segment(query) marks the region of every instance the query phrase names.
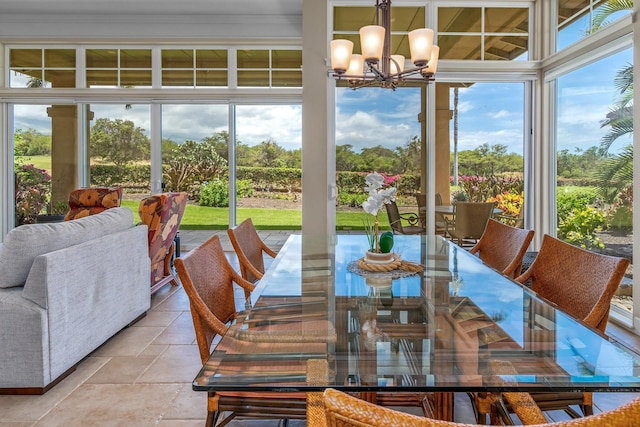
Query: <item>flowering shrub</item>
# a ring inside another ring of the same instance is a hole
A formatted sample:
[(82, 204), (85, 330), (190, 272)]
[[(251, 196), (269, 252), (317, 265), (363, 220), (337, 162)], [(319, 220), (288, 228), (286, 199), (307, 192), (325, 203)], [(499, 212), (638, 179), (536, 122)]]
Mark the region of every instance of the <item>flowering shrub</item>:
[(518, 216), (522, 208), (524, 201), (524, 193), (511, 193), (510, 191), (506, 191), (506, 192), (499, 194), (495, 197), (487, 201), (497, 202), (497, 208), (501, 209), (505, 215), (516, 217)]
[(518, 177), (502, 177), (492, 176), (488, 177), (476, 176), (465, 176), (459, 176), (458, 182), (459, 186), (468, 196), (470, 202), (483, 202), (494, 198), (499, 194), (504, 193), (508, 191), (517, 194), (524, 192), (524, 183), (522, 178)]
[(20, 165), (16, 164), (14, 167), (15, 171), (15, 203), (16, 225), (20, 225), (30, 223), (35, 223), (37, 215), (46, 207), (50, 199), (51, 187), (51, 177), (45, 170), (37, 168), (32, 164), (27, 164)]
[(612, 205), (606, 210), (605, 217), (607, 223), (607, 227), (619, 229), (630, 229), (633, 225), (633, 185), (629, 185), (619, 192)]

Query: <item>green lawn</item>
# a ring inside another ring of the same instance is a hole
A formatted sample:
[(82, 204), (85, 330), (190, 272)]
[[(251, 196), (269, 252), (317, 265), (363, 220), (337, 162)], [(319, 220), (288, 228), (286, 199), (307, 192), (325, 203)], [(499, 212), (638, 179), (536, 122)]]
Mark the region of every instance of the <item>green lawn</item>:
[(33, 164), (36, 168), (43, 169), (49, 171), (51, 170), (51, 156), (15, 156), (15, 162), (23, 164)]
[[(301, 229), (302, 217), (300, 210), (269, 209), (259, 208), (237, 208), (237, 216), (239, 221), (245, 218), (251, 218), (256, 228), (265, 230), (270, 229), (276, 230)], [(187, 205), (180, 229), (228, 229), (228, 208), (221, 208), (205, 207), (193, 205)], [(336, 219), (337, 224), (336, 228), (340, 230), (364, 230), (363, 221), (368, 214), (361, 212), (337, 212)], [(139, 222), (138, 207), (140, 202), (132, 200), (123, 200), (122, 206), (130, 208), (134, 212), (135, 222)], [(383, 230), (390, 229), (386, 214), (381, 214), (379, 218), (380, 226)]]

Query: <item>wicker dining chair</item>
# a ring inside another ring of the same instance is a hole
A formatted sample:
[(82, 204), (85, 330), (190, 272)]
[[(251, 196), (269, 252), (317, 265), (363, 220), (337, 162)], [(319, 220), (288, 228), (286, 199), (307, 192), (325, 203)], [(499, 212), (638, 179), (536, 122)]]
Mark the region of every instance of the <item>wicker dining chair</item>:
[[(515, 280), (520, 283), (530, 283), (532, 290), (542, 297), (552, 302), (565, 312), (604, 333), (607, 325), (611, 301), (629, 265), (628, 259), (604, 255), (582, 249), (545, 234), (539, 253), (529, 268)], [(551, 393), (538, 392), (530, 394), (542, 411), (563, 410), (573, 418), (582, 416), (572, 406), (579, 406), (584, 416), (593, 414), (591, 392), (571, 392)], [(507, 408), (512, 408), (518, 404), (510, 401), (516, 393), (504, 398)], [(535, 423), (520, 417), (524, 425)]]
[[(309, 408), (308, 427), (383, 427), (392, 426), (415, 427), (470, 427), (474, 425), (429, 419), (397, 411), (366, 402), (334, 389), (326, 389), (322, 396), (322, 405), (314, 405)], [(627, 427), (640, 425), (640, 399), (636, 399), (618, 408), (588, 417), (552, 423), (537, 424), (540, 427)], [(324, 417), (320, 416), (323, 411)]]
[(447, 220), (446, 234), (450, 236), (451, 240), (455, 240), (459, 246), (469, 245), (469, 243), (474, 244), (481, 238), (488, 221), (492, 216), (495, 203), (489, 202), (459, 202), (454, 205), (454, 215), (452, 220)]
[(264, 253), (273, 258), (277, 256), (276, 252), (269, 248), (259, 236), (250, 217), (248, 218), (236, 226), (228, 229), (227, 232), (231, 242), (239, 261), (241, 274), (244, 279), (250, 282), (255, 283), (263, 277), (265, 271), (264, 260)]
[(483, 234), (479, 241), (468, 251), (473, 254), (477, 254), (482, 261), (502, 274), (510, 278), (515, 278), (521, 274), (522, 262), (525, 254), (534, 236), (534, 231), (517, 228), (507, 225), (493, 219), (489, 219)]
[[(188, 297), (200, 356), (204, 365), (210, 356), (212, 343), (216, 335), (228, 334), (228, 326), (238, 315), (234, 294), (234, 282), (249, 292), (256, 288), (253, 284), (243, 279), (232, 267), (226, 257), (218, 236), (214, 235), (203, 244), (175, 260), (175, 265), (179, 278)], [(216, 424), (221, 413), (229, 413), (218, 426), (224, 426), (237, 416), (279, 419), (302, 419), (306, 417), (306, 393), (284, 393), (268, 392), (258, 393), (214, 392), (208, 394), (208, 410), (206, 426), (210, 427)], [(335, 342), (335, 331), (326, 320), (307, 324), (306, 328), (301, 328), (302, 322), (251, 328), (238, 330), (234, 341), (240, 346), (250, 346), (257, 355), (261, 346), (266, 346), (269, 352), (276, 352), (278, 346), (282, 346), (282, 353), (293, 352), (300, 354), (306, 350), (313, 351), (326, 351), (327, 342)], [(258, 358), (253, 358), (250, 362), (253, 369), (260, 369)], [(269, 370), (269, 366), (264, 366), (263, 370)]]

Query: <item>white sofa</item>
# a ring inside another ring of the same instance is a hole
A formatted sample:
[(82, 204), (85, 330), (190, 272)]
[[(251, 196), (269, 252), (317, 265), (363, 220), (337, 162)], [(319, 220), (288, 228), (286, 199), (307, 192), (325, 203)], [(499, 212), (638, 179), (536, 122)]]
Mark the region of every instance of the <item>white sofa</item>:
[(146, 225), (133, 226), (133, 213), (127, 208), (112, 208), (98, 214), (71, 221), (57, 223), (24, 225), (11, 230), (0, 247), (0, 393), (42, 394), (74, 369), (77, 363), (115, 334), (148, 311), (150, 304), (149, 282), (150, 272)]

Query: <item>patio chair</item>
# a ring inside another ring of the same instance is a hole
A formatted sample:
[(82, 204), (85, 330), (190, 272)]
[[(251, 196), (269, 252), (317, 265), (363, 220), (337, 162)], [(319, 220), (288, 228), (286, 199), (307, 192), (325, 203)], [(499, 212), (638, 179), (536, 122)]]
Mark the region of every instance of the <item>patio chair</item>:
[[(183, 256), (175, 260), (175, 268), (189, 300), (198, 348), (203, 365), (207, 362), (211, 353), (211, 346), (216, 335), (228, 334), (228, 328), (231, 322), (238, 317), (234, 292), (234, 283), (250, 293), (256, 286), (242, 278), (233, 268), (226, 257), (218, 236), (215, 235), (204, 243)], [(218, 392), (208, 394), (208, 410), (206, 426), (210, 427), (216, 424), (221, 413), (229, 413), (218, 426), (223, 426), (238, 416), (277, 419), (303, 419), (306, 415), (306, 393), (302, 392), (283, 393), (277, 392), (251, 393), (235, 392)], [(265, 344), (269, 353), (275, 353), (281, 347), (281, 352), (297, 354), (296, 363), (306, 362), (303, 358), (305, 351), (316, 352), (326, 351), (327, 342), (331, 341), (335, 342), (335, 332), (327, 320), (306, 322), (305, 335), (301, 334), (301, 327), (296, 328), (293, 322), (277, 325), (259, 326), (236, 330), (236, 345), (241, 346), (251, 346), (253, 353), (258, 353)], [(270, 370), (269, 366), (259, 367), (259, 358), (253, 357), (246, 362), (255, 370)], [(234, 352), (231, 348), (217, 350)]]
[[(401, 214), (396, 203), (392, 201), (392, 202), (385, 204), (388, 218), (394, 234), (399, 234), (408, 235), (425, 233), (426, 229), (421, 226), (419, 217), (414, 213), (405, 213)], [(403, 221), (407, 223), (403, 226)]]
[(147, 225), (149, 230), (148, 236), (149, 250), (149, 256), (151, 260), (151, 273), (150, 282), (152, 294), (168, 283), (177, 287), (178, 283), (172, 268), (171, 263), (175, 249), (175, 244), (174, 240), (179, 228), (187, 203), (187, 192), (169, 192), (154, 195), (144, 198), (139, 205), (139, 215), (142, 223)]
[(452, 220), (446, 220), (446, 233), (450, 236), (451, 240), (456, 240), (459, 246), (474, 244), (482, 237), (487, 223), (492, 216), (495, 203), (491, 202), (459, 202), (454, 205), (454, 212)]
[[(313, 420), (313, 423), (308, 423), (308, 427), (378, 427), (397, 426), (401, 425), (405, 427), (462, 427), (471, 425), (425, 418), (385, 408), (360, 400), (345, 393), (332, 389), (326, 389), (322, 397), (322, 405), (310, 405), (308, 420)], [(622, 427), (640, 425), (640, 399), (637, 399), (618, 408), (589, 417), (552, 423), (538, 424), (539, 426), (558, 427)], [(321, 417), (323, 412), (326, 417)]]
[(102, 212), (107, 209), (116, 207), (120, 207), (122, 198), (123, 191), (122, 187), (88, 187), (74, 190), (70, 193), (68, 201), (69, 209), (64, 218), (65, 221), (76, 219)]
[[(598, 330), (604, 334), (609, 316), (611, 301), (629, 265), (628, 259), (604, 255), (585, 250), (569, 244), (545, 234), (539, 253), (527, 271), (515, 279), (519, 284), (530, 281), (532, 290), (542, 297), (554, 303), (566, 313)], [(573, 418), (577, 418), (581, 416), (571, 405), (578, 405), (585, 416), (593, 414), (591, 392), (577, 392), (553, 393), (537, 392), (530, 394), (542, 411), (563, 410)], [(506, 402), (511, 409), (518, 406), (507, 397)], [(524, 424), (530, 424), (529, 420), (521, 419)]]
[(526, 230), (509, 226), (493, 219), (489, 219), (483, 234), (479, 241), (469, 251), (473, 254), (477, 253), (480, 259), (486, 264), (497, 270), (502, 274), (510, 278), (514, 278), (520, 275), (522, 266), (523, 258), (533, 238), (534, 234), (534, 230)]
[[(277, 254), (262, 241), (257, 232), (251, 219), (249, 217), (240, 224), (227, 230), (228, 235), (239, 261), (241, 274), (244, 279), (254, 284), (263, 277), (265, 270), (263, 257), (265, 253), (274, 259)], [(249, 297), (248, 293), (246, 293), (245, 297)]]

